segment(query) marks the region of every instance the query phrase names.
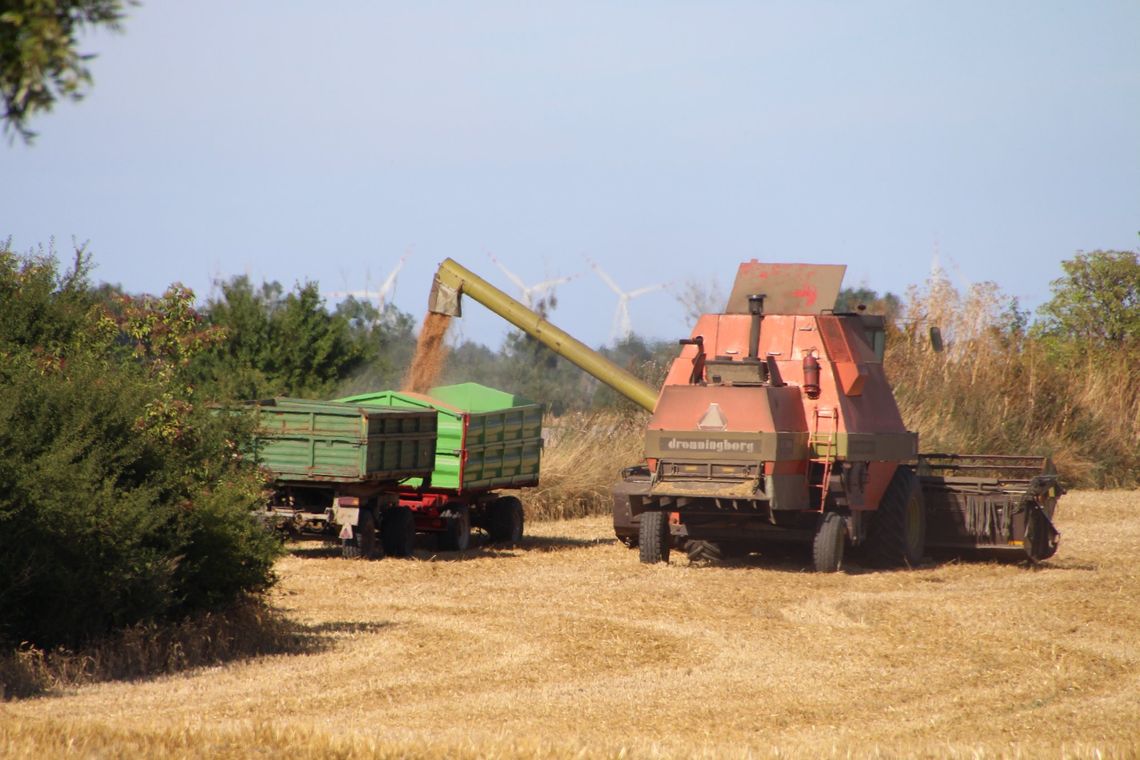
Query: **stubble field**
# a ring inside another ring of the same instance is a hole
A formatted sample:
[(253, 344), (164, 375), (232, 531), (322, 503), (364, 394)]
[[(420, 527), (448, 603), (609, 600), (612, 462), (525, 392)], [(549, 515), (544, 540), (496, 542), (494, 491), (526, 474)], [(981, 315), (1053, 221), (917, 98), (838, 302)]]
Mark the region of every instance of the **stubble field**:
[(714, 757), (945, 756), (953, 757), (1136, 756), (1140, 744), (1140, 492), (1084, 492), (1064, 496), (1057, 515), (1063, 538), (1059, 554), (1039, 569), (988, 562), (933, 561), (913, 571), (870, 572), (854, 566), (836, 576), (808, 573), (806, 555), (755, 556), (733, 565), (691, 568), (683, 557), (666, 566), (642, 566), (631, 551), (613, 541), (607, 517), (528, 524), (528, 538), (516, 549), (477, 548), (463, 555), (421, 552), (415, 561), (349, 562), (317, 544), (300, 545), (280, 563), (273, 604), (301, 626), (307, 646), (288, 653), (144, 681), (95, 684), (46, 697), (0, 704), (0, 757), (395, 757), (488, 756)]

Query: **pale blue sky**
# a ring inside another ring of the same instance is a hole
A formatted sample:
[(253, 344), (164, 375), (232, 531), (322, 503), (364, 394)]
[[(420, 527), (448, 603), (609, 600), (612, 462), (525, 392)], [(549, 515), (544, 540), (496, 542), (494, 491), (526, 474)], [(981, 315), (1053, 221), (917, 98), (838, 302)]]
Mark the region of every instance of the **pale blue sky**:
[[(149, 2), (131, 10), (123, 35), (90, 34), (95, 86), (84, 102), (62, 104), (31, 125), (41, 133), (34, 146), (0, 144), (0, 234), (23, 251), (54, 236), (64, 249), (73, 237), (90, 242), (99, 277), (135, 291), (159, 291), (176, 279), (207, 295), (214, 275), (320, 282), (325, 291), (377, 286), (404, 251), (413, 250), (394, 296), (400, 308), (421, 315), (435, 265), (447, 255), (507, 287), (485, 253), (490, 251), (529, 282), (555, 274), (588, 273), (562, 288), (554, 321), (593, 345), (607, 339), (615, 299), (583, 261), (590, 255), (628, 289), (666, 280), (718, 277), (726, 287), (739, 260), (847, 263), (849, 284), (899, 292), (927, 277), (935, 244), (958, 282), (993, 280), (1031, 307), (1045, 300), (1062, 261), (1079, 249), (1135, 249), (1140, 228), (1140, 2), (570, 2)], [(633, 301), (633, 326), (656, 338), (688, 334), (681, 310), (667, 293)], [(472, 304), (462, 334), (496, 345), (504, 328)]]

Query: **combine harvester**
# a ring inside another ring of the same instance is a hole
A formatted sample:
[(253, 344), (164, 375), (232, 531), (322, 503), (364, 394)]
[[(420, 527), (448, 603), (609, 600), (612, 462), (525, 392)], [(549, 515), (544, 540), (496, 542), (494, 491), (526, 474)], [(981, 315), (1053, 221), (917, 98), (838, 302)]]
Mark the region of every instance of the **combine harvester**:
[(431, 312), (459, 317), (461, 296), (471, 297), (652, 413), (646, 432), (644, 463), (626, 468), (613, 490), (615, 534), (649, 563), (668, 561), (671, 548), (682, 547), (695, 559), (714, 559), (727, 553), (746, 553), (769, 541), (798, 541), (811, 545), (814, 567), (824, 573), (840, 569), (847, 546), (858, 548), (873, 565), (890, 566), (917, 565), (927, 549), (984, 550), (1040, 561), (1054, 554), (1060, 537), (1051, 520), (1061, 489), (1051, 463), (1046, 457), (979, 455), (918, 455), (918, 434), (906, 430), (882, 365), (886, 326), (881, 316), (833, 312), (845, 266), (742, 263), (724, 313), (701, 316), (658, 392), (452, 260), (441, 263), (428, 300)]
[(314, 401), (281, 398), (255, 403), (257, 418), (253, 455), (271, 475), (274, 487), (266, 511), (274, 526), (299, 536), (340, 537), (345, 557), (412, 556), (418, 533), (436, 533), (441, 550), (461, 550), (468, 548), (472, 526), (484, 528), (493, 542), (519, 542), (523, 533), (523, 507), (515, 496), (502, 496), (495, 490), (537, 485), (542, 446), (540, 406), (491, 388), (470, 383), (432, 388), (428, 394), (388, 391), (359, 395), (337, 401)]

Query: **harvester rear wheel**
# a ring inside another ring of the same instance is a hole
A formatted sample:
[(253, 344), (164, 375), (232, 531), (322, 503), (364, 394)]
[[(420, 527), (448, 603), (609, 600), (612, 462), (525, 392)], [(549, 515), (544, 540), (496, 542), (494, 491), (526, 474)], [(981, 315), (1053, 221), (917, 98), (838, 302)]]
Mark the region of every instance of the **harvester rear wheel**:
[(822, 515), (814, 538), (812, 555), (814, 567), (817, 572), (826, 573), (837, 572), (842, 566), (845, 544), (845, 528), (843, 516), (835, 512), (829, 512)]
[(924, 500), (919, 479), (909, 467), (899, 465), (868, 527), (866, 542), (866, 553), (871, 562), (882, 567), (914, 566), (920, 562), (924, 554), (926, 525)]
[(497, 499), (488, 506), (487, 527), (490, 539), (494, 543), (516, 544), (522, 540), (524, 529), (524, 512), (522, 503), (518, 498), (511, 496), (506, 496)]
[(444, 531), (440, 536), (439, 544), (441, 549), (448, 551), (464, 551), (469, 547), (471, 525), (469, 507), (465, 504), (451, 504), (442, 512), (441, 516), (445, 523)]
[(663, 512), (645, 512), (640, 515), (639, 540), (639, 559), (644, 564), (665, 563), (669, 561), (671, 535), (667, 514)]
[(381, 524), (381, 540), (386, 556), (405, 558), (413, 555), (415, 546), (415, 530), (414, 515), (410, 509), (403, 507), (395, 507), (384, 512)]
[(696, 563), (711, 563), (720, 562), (726, 555), (720, 542), (699, 540), (687, 540), (683, 546), (691, 562)]

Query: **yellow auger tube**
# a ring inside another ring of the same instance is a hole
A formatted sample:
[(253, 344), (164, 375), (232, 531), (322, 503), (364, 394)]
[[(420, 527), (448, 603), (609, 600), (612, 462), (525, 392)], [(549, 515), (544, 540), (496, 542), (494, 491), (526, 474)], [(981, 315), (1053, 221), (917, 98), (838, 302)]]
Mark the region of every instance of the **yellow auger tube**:
[(429, 311), (454, 316), (460, 316), (460, 296), (467, 295), (539, 341), (555, 352), (649, 411), (654, 411), (659, 394), (656, 390), (565, 332), (448, 257), (440, 264), (429, 298)]

